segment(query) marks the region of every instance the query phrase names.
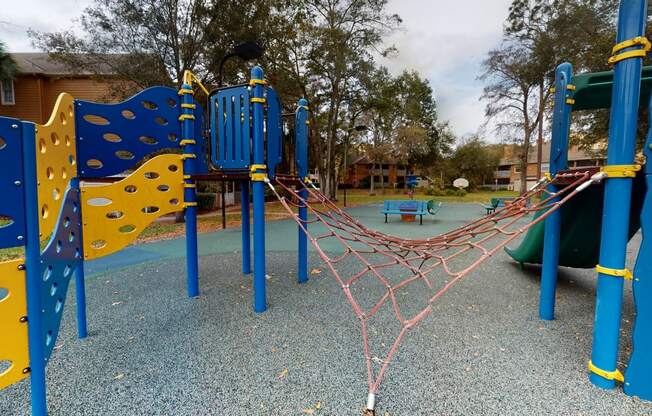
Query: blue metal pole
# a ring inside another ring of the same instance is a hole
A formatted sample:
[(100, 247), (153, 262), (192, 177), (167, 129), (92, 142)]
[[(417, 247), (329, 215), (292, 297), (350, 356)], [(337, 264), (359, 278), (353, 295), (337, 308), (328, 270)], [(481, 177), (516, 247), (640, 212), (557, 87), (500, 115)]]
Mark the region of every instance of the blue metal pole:
[[(552, 134), (549, 167), (549, 173), (554, 176), (560, 170), (567, 169), (568, 139), (572, 106), (572, 66), (568, 63), (562, 63), (556, 68), (555, 81), (554, 106), (552, 125)], [(557, 210), (548, 216), (545, 222), (543, 258), (540, 294), (539, 314), (541, 319), (548, 320), (554, 319), (555, 297), (556, 291), (560, 238), (561, 212)], [(557, 191), (557, 186), (549, 185), (548, 190), (553, 193)]]
[(265, 254), (265, 182), (266, 176), (264, 130), (264, 107), (265, 103), (263, 87), (264, 81), (264, 74), (262, 69), (256, 65), (251, 71), (251, 84), (253, 92), (251, 100), (253, 109), (252, 127), (253, 133), (253, 163), (251, 167), (251, 173), (253, 196), (254, 256), (254, 279), (253, 283), (254, 293), (254, 311), (260, 313), (267, 309), (266, 299)]
[[(652, 239), (650, 235), (652, 231), (652, 163), (647, 162), (645, 166), (646, 191), (641, 214), (641, 225), (642, 239), (635, 266), (633, 284), (633, 297), (635, 301), (636, 315), (632, 331), (632, 350), (625, 374), (625, 383), (624, 390), (626, 394), (646, 400), (652, 400), (652, 384), (649, 379), (652, 372), (652, 326), (652, 266)], [(648, 161), (652, 161), (652, 128), (649, 127), (645, 145), (643, 152)], [(652, 126), (652, 98), (648, 104), (648, 126)]]
[(188, 296), (192, 298), (199, 296), (198, 258), (196, 197), (196, 184), (191, 175), (196, 173), (197, 167), (197, 147), (194, 129), (194, 109), (196, 105), (193, 99), (191, 85), (184, 83), (180, 88), (182, 106), (180, 119), (182, 126), (182, 134), (180, 144), (183, 150), (184, 196), (186, 239), (187, 285)]
[(26, 282), (28, 326), (29, 351), (31, 386), (32, 416), (45, 416), (47, 412), (46, 391), (44, 338), (41, 289), (42, 277), (40, 271), (40, 264), (39, 207), (37, 185), (38, 187), (36, 160), (35, 125), (32, 123), (22, 122), (23, 146), (23, 158), (25, 189), (26, 233), (27, 234), (25, 252)]
[[(594, 367), (590, 374), (591, 382), (601, 388), (612, 389), (615, 385), (621, 315), (623, 284), (623, 278), (600, 272), (598, 278), (591, 362)], [(610, 122), (607, 165), (631, 165), (634, 160), (642, 62), (642, 57), (631, 57), (615, 63)], [(632, 183), (631, 178), (621, 177), (606, 178), (605, 188), (600, 255), (600, 267), (616, 270), (624, 269), (627, 245)], [(620, 4), (617, 34), (617, 43), (644, 35), (644, 31), (647, 11), (647, 0), (623, 0)], [(642, 48), (641, 44), (622, 49), (619, 53)]]
[(250, 235), (250, 206), (249, 181), (244, 181), (240, 181), (241, 193), (241, 215), (242, 231), (241, 229), (242, 237), (242, 270), (244, 274), (251, 274), (251, 258)]
[[(86, 301), (85, 284), (84, 263), (83, 244), (80, 244), (80, 260), (78, 265), (75, 270), (75, 280), (76, 302), (77, 328), (78, 338), (82, 339), (87, 337), (87, 314)], [(80, 193), (79, 178), (73, 178), (70, 183), (71, 187), (75, 188), (76, 192)], [(80, 205), (79, 218), (83, 218), (82, 208)], [(83, 234), (80, 239), (83, 241)], [(79, 230), (83, 230), (81, 226)]]
[[(296, 159), (297, 173), (300, 179), (304, 181), (308, 178), (308, 103), (306, 99), (302, 98), (298, 102), (295, 118), (296, 149), (295, 154)], [(308, 281), (308, 264), (307, 237), (306, 233), (302, 227), (298, 225), (298, 283), (303, 283)], [(303, 226), (307, 228), (307, 223), (308, 211), (307, 206), (301, 205), (298, 211), (299, 219), (303, 222)], [(305, 201), (308, 197), (308, 193), (306, 189), (302, 188), (299, 192), (299, 197)]]

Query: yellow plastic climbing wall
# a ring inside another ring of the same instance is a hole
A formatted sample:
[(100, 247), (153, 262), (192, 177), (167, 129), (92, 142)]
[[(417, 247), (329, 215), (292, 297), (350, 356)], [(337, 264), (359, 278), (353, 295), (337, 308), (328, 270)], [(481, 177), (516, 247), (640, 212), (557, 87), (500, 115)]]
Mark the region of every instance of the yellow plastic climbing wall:
[(40, 209), (39, 215), (41, 239), (47, 239), (54, 229), (61, 206), (64, 193), (69, 183), (70, 179), (77, 176), (75, 134), (75, 127), (73, 97), (66, 93), (61, 93), (58, 98), (53, 111), (48, 122), (43, 125), (36, 125), (38, 198)]
[(183, 179), (182, 156), (177, 154), (166, 154), (152, 158), (123, 180), (110, 184), (94, 185), (88, 184), (81, 187), (83, 226), (84, 256), (86, 260), (104, 256), (116, 252), (130, 244), (152, 221), (163, 215), (183, 210)]
[(27, 317), (25, 271), (20, 266), (25, 263), (23, 259), (19, 259), (0, 263), (0, 390), (27, 377), (29, 373), (28, 336), (27, 323), (23, 317)]

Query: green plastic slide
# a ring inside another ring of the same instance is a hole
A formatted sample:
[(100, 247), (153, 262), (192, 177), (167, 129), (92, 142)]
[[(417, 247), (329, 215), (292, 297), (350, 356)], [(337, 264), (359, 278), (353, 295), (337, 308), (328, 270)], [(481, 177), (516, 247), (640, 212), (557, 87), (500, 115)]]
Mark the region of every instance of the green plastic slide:
[[(598, 263), (599, 258), (604, 189), (604, 184), (591, 186), (564, 204), (561, 209), (561, 227), (559, 261), (560, 266), (579, 268), (593, 268)], [(542, 221), (529, 229), (519, 246), (515, 248), (505, 248), (506, 252), (515, 260), (520, 263), (542, 264), (542, 259), (545, 221)], [(640, 229), (640, 215), (646, 187), (643, 174), (639, 174), (634, 181), (629, 231), (629, 239)], [(544, 211), (536, 213), (534, 218), (541, 216)]]

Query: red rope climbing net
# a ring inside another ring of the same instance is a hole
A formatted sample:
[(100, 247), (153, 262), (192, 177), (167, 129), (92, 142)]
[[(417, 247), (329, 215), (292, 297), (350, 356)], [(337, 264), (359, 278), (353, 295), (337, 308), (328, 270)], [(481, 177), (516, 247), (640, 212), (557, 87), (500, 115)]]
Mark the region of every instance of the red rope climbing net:
[[(364, 356), (366, 363), (369, 394), (367, 408), (373, 412), (375, 396), (389, 365), (406, 333), (432, 311), (434, 302), (479, 265), (531, 227), (540, 222), (592, 182), (592, 171), (573, 171), (557, 174), (553, 180), (542, 179), (529, 191), (491, 214), (443, 234), (424, 239), (410, 239), (393, 236), (370, 229), (338, 207), (312, 185), (288, 176), (277, 176), (275, 182), (279, 188), (267, 182), (281, 203), (307, 235), (313, 246), (340, 286), (361, 326)], [(379, 331), (371, 329), (369, 323), (374, 319), (383, 321), (383, 329), (392, 318), (398, 329), (394, 340), (380, 357), (372, 355), (370, 339), (371, 335), (378, 335)], [(310, 215), (308, 220), (302, 221), (296, 212), (298, 207), (306, 207)], [(526, 215), (539, 212), (539, 216), (528, 222), (522, 220)], [(301, 198), (302, 190), (306, 190), (308, 198)]]

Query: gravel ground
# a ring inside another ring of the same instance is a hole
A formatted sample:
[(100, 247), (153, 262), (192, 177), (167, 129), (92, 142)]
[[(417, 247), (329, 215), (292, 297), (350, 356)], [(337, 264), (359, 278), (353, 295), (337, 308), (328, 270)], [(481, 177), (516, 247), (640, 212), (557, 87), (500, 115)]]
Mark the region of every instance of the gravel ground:
[[(192, 300), (185, 298), (185, 263), (177, 258), (129, 266), (115, 271), (98, 273), (87, 279), (90, 338), (80, 341), (75, 338), (74, 295), (69, 298), (57, 347), (48, 368), (49, 415), (360, 415), (366, 399), (365, 371), (359, 328), (343, 295), (327, 271), (312, 275), (309, 284), (296, 285), (296, 253), (284, 251), (268, 253), (268, 312), (255, 315), (251, 308), (251, 280), (239, 272), (240, 258), (236, 252), (201, 257), (202, 297)], [(590, 352), (595, 290), (595, 273), (589, 270), (561, 269), (556, 321), (542, 323), (537, 316), (539, 267), (520, 269), (502, 252), (466, 278), (437, 302), (431, 315), (406, 337), (380, 389), (377, 405), (378, 415), (652, 415), (652, 404), (624, 395), (620, 388), (608, 392), (594, 387), (587, 380), (586, 365)], [(0, 392), (0, 415), (29, 415), (29, 382), (22, 382)], [(628, 284), (624, 307), (622, 355), (626, 363), (634, 309)], [(393, 340), (395, 328), (375, 322), (372, 334), (379, 349)], [(311, 268), (322, 267), (318, 257), (311, 255)], [(629, 247), (638, 247), (641, 238), (637, 235)]]

